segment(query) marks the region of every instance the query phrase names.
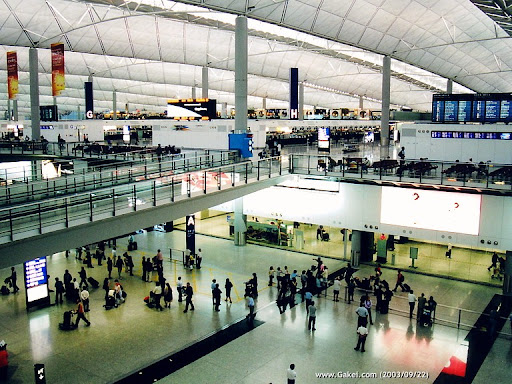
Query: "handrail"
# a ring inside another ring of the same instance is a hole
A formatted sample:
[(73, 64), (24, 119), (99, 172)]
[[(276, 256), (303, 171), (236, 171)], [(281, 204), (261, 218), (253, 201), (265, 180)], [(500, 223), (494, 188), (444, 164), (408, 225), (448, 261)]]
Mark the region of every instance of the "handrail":
[(202, 155), (186, 158), (174, 158), (169, 161), (164, 161), (148, 163), (144, 161), (134, 164), (130, 161), (130, 166), (120, 167), (116, 164), (109, 166), (107, 171), (92, 172), (78, 174), (69, 176), (24, 184), (15, 184), (5, 188), (0, 188), (0, 204), (11, 204), (18, 201), (37, 200), (34, 195), (39, 193), (41, 198), (46, 198), (50, 195), (55, 196), (59, 194), (74, 193), (88, 189), (95, 189), (106, 184), (110, 186), (123, 184), (129, 182), (143, 181), (164, 175), (174, 174), (195, 169), (200, 169), (204, 166), (213, 166), (230, 164), (235, 158), (232, 152), (222, 152), (209, 155)]
[[(489, 314), (473, 310), (437, 303), (435, 311), (434, 310), (435, 315), (432, 322), (443, 322), (441, 323), (451, 326), (455, 326), (458, 330), (462, 327), (470, 329), (475, 328), (474, 325), (475, 321), (471, 324), (464, 323), (462, 320), (463, 316), (466, 317), (470, 316), (473, 319), (478, 319), (481, 315), (489, 317)], [(409, 315), (408, 298), (404, 296), (397, 295), (393, 295), (393, 299), (389, 303), (397, 303), (394, 299), (403, 300), (405, 304), (402, 309), (397, 306), (389, 306), (389, 310), (392, 310), (396, 312), (405, 314), (407, 316)], [(358, 288), (358, 290), (370, 295), (374, 294), (373, 290), (370, 290)], [(450, 319), (444, 314), (451, 311), (456, 319)], [(345, 285), (345, 294), (344, 301), (347, 302), (348, 292), (348, 287)], [(502, 331), (499, 334), (506, 335), (511, 335), (511, 333)], [(508, 321), (508, 318), (500, 317), (503, 320)], [(415, 308), (417, 311), (417, 302)]]
[(70, 195), (37, 202), (21, 204), (14, 207), (0, 208), (0, 243), (5, 243), (29, 237), (102, 219), (121, 215), (159, 205), (172, 203), (178, 200), (225, 189), (272, 177), (281, 176), (288, 168), (288, 157), (284, 156), (253, 161), (248, 161), (189, 172), (178, 175), (164, 175), (158, 178), (137, 183)]
[(414, 159), (400, 160), (388, 159), (376, 161), (372, 164), (367, 164), (365, 158), (345, 156), (333, 158), (329, 155), (291, 154), (290, 167), (290, 173), (336, 177), (347, 179), (352, 179), (374, 181), (384, 181), (410, 183), (417, 183), (431, 185), (441, 185), (460, 188), (475, 188), (487, 190), (498, 190), (502, 192), (512, 192), (512, 164), (490, 163), (478, 163), (421, 159)]

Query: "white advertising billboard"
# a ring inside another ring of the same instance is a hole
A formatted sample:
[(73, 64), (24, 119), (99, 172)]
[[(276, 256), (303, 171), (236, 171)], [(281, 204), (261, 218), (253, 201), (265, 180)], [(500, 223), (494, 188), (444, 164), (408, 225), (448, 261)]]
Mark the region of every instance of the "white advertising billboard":
[(481, 203), (481, 195), (451, 192), (434, 191), (391, 187), (382, 187), (381, 210), (381, 216), (380, 221), (385, 224), (441, 231), (460, 233), (472, 235), (479, 235), (479, 230)]

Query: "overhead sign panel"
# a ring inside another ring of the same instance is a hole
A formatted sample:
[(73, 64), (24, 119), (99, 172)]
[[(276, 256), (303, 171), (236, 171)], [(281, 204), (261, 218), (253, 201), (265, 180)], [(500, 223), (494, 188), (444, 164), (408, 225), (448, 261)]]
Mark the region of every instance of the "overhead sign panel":
[(180, 99), (178, 100), (168, 100), (167, 113), (167, 117), (177, 120), (210, 120), (216, 118), (216, 100), (212, 99)]
[(381, 208), (381, 222), (386, 224), (440, 231), (478, 235), (479, 231), (481, 200), (481, 195), (414, 189), (390, 187), (382, 187)]

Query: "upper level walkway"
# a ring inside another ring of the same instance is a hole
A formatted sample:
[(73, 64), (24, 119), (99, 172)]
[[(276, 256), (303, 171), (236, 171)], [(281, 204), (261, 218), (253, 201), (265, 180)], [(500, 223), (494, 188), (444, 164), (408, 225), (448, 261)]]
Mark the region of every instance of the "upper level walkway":
[(313, 154), (295, 154), (290, 154), (291, 173), (333, 177), (339, 180), (358, 182), (382, 184), (397, 184), (424, 188), (430, 186), (451, 188), (461, 192), (512, 195), (512, 164), (481, 163), (434, 161), (423, 159), (398, 160), (392, 159), (381, 160), (370, 163), (363, 157), (359, 157)]
[(289, 166), (288, 157), (277, 157), (254, 161), (246, 161), (177, 175), (169, 174), (140, 182), (97, 189), (93, 191), (42, 200), (0, 209), (0, 250), (4, 250), (0, 263), (1, 266), (16, 264), (31, 257), (37, 257), (109, 238), (115, 238), (142, 228), (150, 227), (157, 223), (169, 222), (190, 214), (222, 203), (279, 183), (288, 172)]
[[(62, 177), (48, 178), (43, 178), (40, 164), (33, 164), (27, 171), (25, 167), (7, 168), (3, 170), (5, 180), (9, 180), (0, 190), (0, 206), (10, 205), (29, 202), (99, 189), (164, 177), (182, 173), (232, 164), (238, 161), (238, 155), (236, 151), (188, 151), (183, 153), (164, 156), (143, 156), (139, 159), (126, 160), (117, 158), (113, 159), (105, 159), (101, 165), (90, 166), (86, 160), (80, 165), (77, 159), (73, 160), (76, 166), (71, 173), (62, 173)], [(129, 153), (132, 157), (137, 158), (136, 153)]]

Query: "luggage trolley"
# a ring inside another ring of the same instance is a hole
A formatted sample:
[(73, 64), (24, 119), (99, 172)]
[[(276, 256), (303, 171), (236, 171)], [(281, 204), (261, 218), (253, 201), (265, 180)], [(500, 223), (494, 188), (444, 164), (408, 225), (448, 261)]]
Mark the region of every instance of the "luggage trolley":
[(432, 324), (432, 311), (429, 307), (425, 307), (423, 310), (423, 311), (420, 316), (420, 325), (423, 326), (431, 326)]

